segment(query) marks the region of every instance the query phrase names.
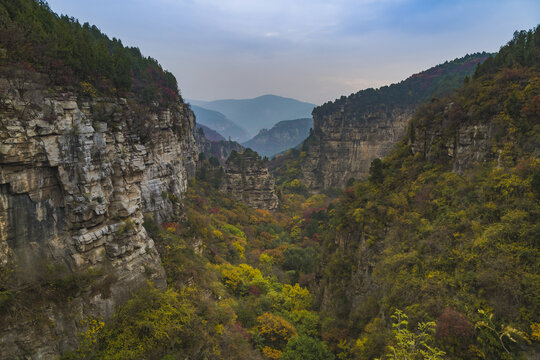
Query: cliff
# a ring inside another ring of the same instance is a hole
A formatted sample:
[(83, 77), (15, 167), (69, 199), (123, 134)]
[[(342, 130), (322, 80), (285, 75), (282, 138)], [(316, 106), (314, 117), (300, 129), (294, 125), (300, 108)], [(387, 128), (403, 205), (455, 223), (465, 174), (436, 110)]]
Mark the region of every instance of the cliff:
[(275, 189), (274, 178), (269, 172), (265, 161), (260, 158), (257, 153), (248, 149), (241, 153), (233, 151), (227, 160), (225, 168), (225, 175), (221, 190), (231, 194), (238, 200), (245, 202), (249, 207), (271, 210), (276, 210), (279, 204)]
[(0, 358), (50, 359), (76, 344), (80, 323), (89, 317), (107, 318), (133, 289), (150, 280), (161, 286), (165, 285), (164, 272), (153, 241), (142, 226), (144, 215), (151, 216), (159, 222), (171, 214), (174, 205), (168, 200), (172, 196), (180, 198), (187, 185), (188, 176), (194, 172), (197, 152), (193, 135), (194, 115), (180, 99), (168, 107), (155, 105), (143, 106), (131, 99), (90, 97), (74, 90), (52, 86), (45, 75), (4, 67), (0, 79), (0, 248), (1, 284)]
[(316, 192), (335, 187), (343, 187), (350, 178), (366, 178), (372, 159), (385, 157), (403, 135), (416, 108), (422, 103), (435, 96), (447, 95), (462, 83), (463, 79), (473, 73), (476, 66), (487, 58), (487, 53), (471, 55), (442, 64), (410, 77), (402, 82), (377, 89), (368, 89), (320, 106), (313, 111), (314, 125), (312, 134), (304, 141), (301, 150), (307, 154), (301, 164), (300, 178), (310, 190)]
[(540, 73), (540, 26), (530, 32), (516, 32), (512, 41), (497, 54), (478, 67), (472, 78), (450, 96), (428, 102), (417, 109), (402, 139), (390, 153), (370, 171), (369, 180), (357, 181), (346, 189), (340, 201), (329, 213), (332, 217), (323, 245), (319, 302), (322, 311), (337, 318), (352, 336), (362, 341), (361, 357), (375, 358), (384, 352), (384, 332), (389, 323), (386, 317), (396, 309), (403, 309), (414, 319), (427, 318), (436, 320), (438, 330), (457, 317), (467, 331), (448, 334), (437, 332), (438, 346), (446, 352), (464, 358), (475, 358), (479, 347), (486, 358), (499, 358), (509, 351), (527, 353), (523, 358), (537, 358), (539, 351), (537, 343), (502, 344), (483, 341), (490, 335), (480, 326), (486, 318), (498, 329), (508, 325), (527, 333), (539, 320), (539, 298), (528, 294), (539, 294), (539, 281), (521, 281), (539, 277), (537, 258), (526, 258), (520, 254), (537, 253), (540, 170), (540, 127), (540, 89), (538, 81)]

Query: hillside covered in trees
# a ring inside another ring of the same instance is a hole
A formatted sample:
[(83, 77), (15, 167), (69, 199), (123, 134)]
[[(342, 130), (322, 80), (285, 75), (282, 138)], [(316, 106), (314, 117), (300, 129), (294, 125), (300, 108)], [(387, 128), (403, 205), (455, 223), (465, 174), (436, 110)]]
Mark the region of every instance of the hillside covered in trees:
[(163, 104), (174, 102), (179, 96), (177, 81), (171, 73), (163, 69), (155, 59), (143, 56), (137, 47), (125, 47), (119, 39), (109, 37), (101, 32), (96, 26), (86, 23), (80, 24), (78, 20), (66, 15), (60, 16), (52, 12), (45, 1), (23, 0), (2, 0), (0, 8), (0, 64), (21, 66), (29, 70), (47, 74), (53, 84), (78, 88), (90, 95), (98, 93), (126, 96), (130, 93), (143, 103), (148, 104), (156, 101)]
[(406, 107), (422, 103), (433, 97), (438, 97), (446, 95), (454, 89), (460, 86), (463, 78), (471, 74), (479, 63), (483, 62), (490, 54), (484, 52), (465, 56), (461, 58), (446, 62), (414, 75), (398, 83), (375, 89), (371, 88), (360, 91), (347, 97), (343, 96), (333, 102), (328, 102), (314, 109), (313, 115), (319, 117), (341, 111), (346, 112), (348, 117), (353, 117), (364, 113), (375, 112), (386, 109), (390, 112), (393, 108)]

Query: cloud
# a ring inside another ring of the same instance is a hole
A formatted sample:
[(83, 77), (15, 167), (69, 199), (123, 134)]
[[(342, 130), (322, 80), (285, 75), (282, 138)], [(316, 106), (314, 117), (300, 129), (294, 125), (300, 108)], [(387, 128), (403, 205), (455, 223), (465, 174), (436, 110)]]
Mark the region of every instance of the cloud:
[(442, 62), (477, 51), (495, 51), (510, 39), (514, 30), (531, 28), (539, 23), (540, 3), (536, 0), (493, 1), (489, 0), (457, 0), (449, 1), (413, 0), (115, 0), (74, 1), (70, 0), (48, 0), (54, 10), (95, 24), (109, 35), (122, 39), (125, 44), (139, 47), (144, 54), (154, 57), (177, 76), (182, 91), (187, 97), (198, 98), (250, 97), (267, 93), (275, 93), (319, 103), (371, 86), (378, 86), (401, 80), (412, 74)]

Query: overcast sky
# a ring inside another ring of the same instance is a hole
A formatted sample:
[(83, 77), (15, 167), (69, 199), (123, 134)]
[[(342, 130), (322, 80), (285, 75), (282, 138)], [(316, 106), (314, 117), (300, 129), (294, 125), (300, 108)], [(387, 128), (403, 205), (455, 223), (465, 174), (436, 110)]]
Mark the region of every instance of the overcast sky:
[(180, 89), (185, 98), (208, 100), (228, 98), (250, 98), (265, 94), (275, 94), (320, 104), (365, 88), (390, 84), (442, 62), (478, 51), (496, 51), (511, 38), (514, 30), (529, 29), (540, 23), (540, 0), (497, 1), (493, 0), (295, 0), (47, 0), (55, 12), (72, 16), (97, 26), (110, 37), (120, 38), (125, 45), (140, 47), (144, 55), (152, 56), (177, 77)]

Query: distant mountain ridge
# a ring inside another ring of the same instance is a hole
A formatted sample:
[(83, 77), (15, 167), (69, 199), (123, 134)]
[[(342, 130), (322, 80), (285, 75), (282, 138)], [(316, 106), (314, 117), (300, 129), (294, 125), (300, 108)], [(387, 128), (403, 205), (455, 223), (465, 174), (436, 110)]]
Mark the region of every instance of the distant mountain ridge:
[(196, 122), (206, 126), (217, 132), (226, 138), (230, 138), (235, 141), (247, 141), (250, 137), (247, 131), (220, 112), (204, 108), (191, 104), (191, 108), (196, 116)]
[[(292, 152), (272, 161), (270, 168), (276, 170), (277, 183), (299, 179), (311, 192), (318, 192), (332, 188), (342, 188), (350, 178), (363, 178), (367, 175), (372, 161), (376, 158), (382, 158), (388, 155), (399, 139), (405, 134), (409, 121), (418, 106), (432, 98), (448, 95), (461, 86), (467, 76), (472, 76), (477, 66), (491, 55), (485, 52), (465, 56), (436, 66), (414, 75), (398, 83), (376, 89), (366, 89), (325, 104), (313, 110), (313, 131), (300, 147), (301, 152)], [(287, 166), (292, 171), (286, 172)]]
[(242, 143), (243, 146), (250, 148), (256, 151), (262, 156), (272, 157), (273, 156), (298, 145), (309, 136), (309, 132), (313, 125), (313, 118), (303, 118), (301, 119), (287, 120), (281, 121), (276, 124), (270, 129), (263, 129), (253, 138), (246, 142)]
[(213, 142), (227, 140), (223, 136), (216, 131), (204, 125), (197, 123), (196, 126), (197, 131), (198, 131), (202, 130), (206, 139)]
[(211, 101), (189, 100), (189, 102), (195, 106), (222, 113), (227, 118), (244, 128), (253, 136), (259, 132), (263, 128), (269, 129), (280, 121), (288, 119), (298, 119), (311, 117), (311, 113), (317, 105), (289, 98), (273, 95), (264, 95), (250, 99), (227, 99)]

